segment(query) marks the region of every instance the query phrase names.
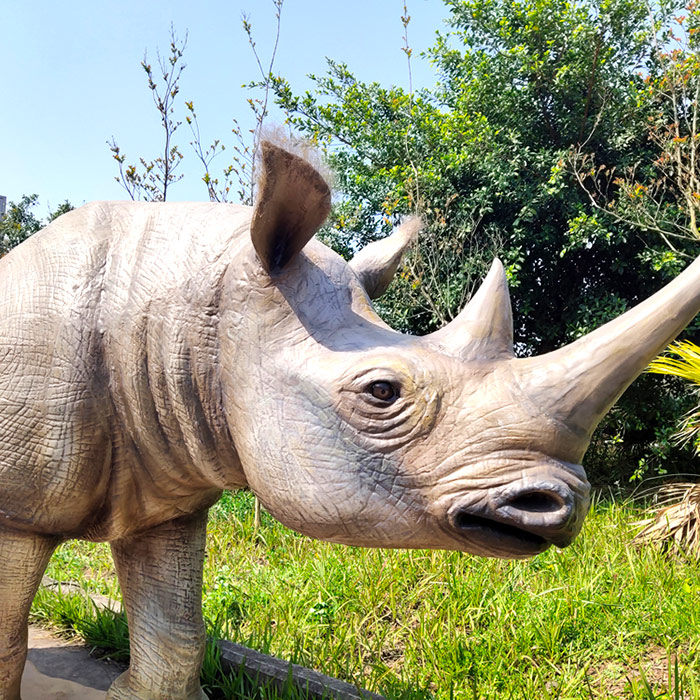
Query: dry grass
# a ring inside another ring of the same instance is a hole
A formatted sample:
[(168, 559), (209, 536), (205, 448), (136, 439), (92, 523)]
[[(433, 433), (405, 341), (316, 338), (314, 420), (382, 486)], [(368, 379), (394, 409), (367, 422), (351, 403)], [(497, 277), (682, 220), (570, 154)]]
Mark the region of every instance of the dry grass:
[(651, 511), (650, 517), (636, 523), (642, 528), (633, 539), (637, 542), (657, 545), (665, 549), (671, 548), (700, 557), (700, 483), (678, 483), (661, 487), (656, 495), (658, 501)]

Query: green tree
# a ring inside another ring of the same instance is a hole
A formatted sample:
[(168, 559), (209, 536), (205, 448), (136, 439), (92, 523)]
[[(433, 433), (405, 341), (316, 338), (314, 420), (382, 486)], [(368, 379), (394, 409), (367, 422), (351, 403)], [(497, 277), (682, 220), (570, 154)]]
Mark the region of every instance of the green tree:
[[(420, 290), (426, 276), (412, 275), (397, 299), (417, 307), (405, 320), (413, 331), (429, 330), (459, 312), (465, 260), (483, 271), (487, 258), (498, 251), (508, 265), (517, 319), (516, 337), (523, 352), (546, 351), (590, 329), (662, 283), (662, 276), (648, 265), (641, 275), (639, 255), (649, 244), (630, 227), (603, 223), (590, 215), (591, 205), (562, 166), (562, 157), (582, 143), (611, 162), (631, 161), (650, 148), (644, 138), (645, 115), (638, 110), (638, 93), (645, 88), (639, 67), (652, 60), (657, 31), (649, 25), (646, 6), (626, 0), (570, 3), (559, 0), (445, 0), (451, 11), (450, 32), (439, 36), (429, 55), (439, 71), (437, 88), (417, 94), (358, 81), (346, 66), (330, 61), (327, 75), (315, 77), (316, 91), (297, 97), (282, 78), (277, 83), (278, 98), (298, 129), (327, 146), (343, 197), (330, 231), (341, 251), (385, 233), (398, 216), (412, 211), (423, 215), (428, 225), (427, 246), (448, 237), (450, 245), (438, 246), (440, 263), (440, 309), (426, 309)], [(671, 9), (663, 10), (657, 20), (667, 22)]]
[[(274, 42), (268, 58), (261, 56), (254, 38), (251, 21), (245, 13), (242, 18), (242, 25), (259, 71), (259, 80), (250, 82), (247, 86), (254, 94), (247, 101), (254, 118), (255, 125), (252, 130), (244, 130), (234, 117), (232, 130), (233, 140), (229, 148), (230, 160), (217, 174), (213, 167), (214, 161), (228, 149), (223, 139), (216, 139), (207, 146), (202, 138), (199, 119), (193, 101), (185, 101), (182, 116), (189, 128), (193, 140), (189, 142), (203, 170), (202, 179), (210, 201), (225, 202), (229, 200), (232, 187), (238, 186), (235, 192), (242, 203), (252, 204), (258, 177), (257, 169), (258, 151), (268, 112), (273, 73), (280, 38), (284, 0), (271, 0), (276, 26)], [(166, 201), (171, 188), (185, 176), (180, 170), (184, 156), (177, 143), (177, 131), (182, 124), (176, 107), (182, 75), (186, 65), (183, 60), (187, 45), (187, 33), (181, 40), (171, 24), (169, 49), (165, 57), (156, 49), (157, 67), (153, 68), (146, 52), (141, 63), (161, 123), (163, 139), (160, 156), (151, 159), (141, 156), (136, 162), (127, 163), (127, 156), (113, 137), (107, 142), (120, 174), (114, 178), (133, 200)]]
[[(436, 88), (415, 92), (358, 81), (347, 66), (329, 60), (327, 74), (314, 77), (315, 91), (297, 96), (282, 77), (275, 81), (278, 103), (289, 112), (293, 126), (326, 147), (342, 196), (324, 235), (343, 254), (349, 255), (360, 243), (384, 235), (401, 214), (420, 213), (427, 229), (398, 283), (383, 302), (384, 312), (393, 323), (413, 332), (428, 332), (456, 315), (464, 301), (463, 291), (483, 272), (495, 252), (505, 261), (513, 293), (516, 347), (521, 354), (546, 352), (583, 334), (655, 291), (678, 269), (656, 264), (667, 248), (660, 238), (644, 234), (631, 220), (605, 218), (565, 165), (569, 154), (579, 148), (615, 169), (654, 159), (657, 148), (647, 137), (650, 108), (639, 96), (648, 88), (647, 76), (658, 74), (658, 44), (667, 40), (677, 5), (663, 2), (652, 9), (633, 0), (444, 0), (450, 10), (449, 31), (439, 34), (428, 56), (439, 73)], [(683, 398), (676, 390), (663, 391), (647, 376), (623, 401), (597, 436), (592, 455), (626, 460), (619, 472), (645, 471), (653, 461), (659, 470), (674, 448), (654, 425), (666, 424), (683, 409)], [(695, 241), (679, 242), (685, 255), (694, 257), (699, 250)]]
[[(8, 210), (4, 216), (0, 218), (0, 257), (4, 256), (13, 248), (41, 229), (46, 224), (35, 215), (34, 211), (38, 203), (39, 198), (37, 194), (22, 196), (19, 202), (10, 202)], [(47, 223), (74, 208), (67, 200), (54, 211), (49, 214)]]
[(700, 60), (697, 53), (700, 46), (700, 7), (693, 1), (678, 15), (673, 18), (673, 31), (668, 33), (665, 43), (656, 46), (652, 72), (645, 76), (644, 87), (638, 94), (638, 107), (647, 117), (644, 130), (650, 149), (650, 157), (625, 163), (621, 168), (596, 160), (596, 154), (583, 149), (571, 154), (570, 166), (582, 189), (588, 194), (592, 206), (602, 212), (607, 220), (633, 225), (661, 239), (666, 246), (652, 257), (655, 267), (677, 270), (693, 250), (682, 244), (700, 240)]
[(22, 195), (19, 202), (10, 202), (5, 216), (0, 219), (0, 256), (4, 255), (11, 249), (42, 228), (42, 223), (35, 215), (33, 211), (38, 201), (38, 194)]
[(74, 207), (68, 200), (64, 200), (55, 210), (50, 210), (47, 222), (48, 224), (60, 216), (74, 209)]

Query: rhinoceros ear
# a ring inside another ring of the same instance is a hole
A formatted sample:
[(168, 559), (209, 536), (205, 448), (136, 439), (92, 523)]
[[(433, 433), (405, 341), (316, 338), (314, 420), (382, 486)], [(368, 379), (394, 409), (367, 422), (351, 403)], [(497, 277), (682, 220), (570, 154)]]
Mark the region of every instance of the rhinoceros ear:
[(349, 264), (359, 278), (369, 297), (375, 299), (382, 295), (388, 287), (399, 265), (402, 255), (408, 246), (415, 240), (422, 226), (421, 218), (409, 217), (388, 237), (368, 244), (353, 257)]
[(324, 222), (330, 210), (330, 189), (320, 174), (305, 160), (265, 140), (261, 145), (262, 161), (262, 175), (251, 223), (251, 237), (253, 245), (266, 271), (273, 272), (281, 269), (295, 256), (299, 253)]

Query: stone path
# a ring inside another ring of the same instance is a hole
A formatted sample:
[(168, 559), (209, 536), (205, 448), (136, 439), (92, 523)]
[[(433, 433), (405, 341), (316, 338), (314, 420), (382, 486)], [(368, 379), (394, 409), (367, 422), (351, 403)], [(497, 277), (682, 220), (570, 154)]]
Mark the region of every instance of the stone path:
[(35, 626), (29, 626), (29, 651), (22, 682), (22, 700), (104, 700), (106, 690), (114, 679), (121, 673), (124, 667), (114, 662), (97, 659), (89, 654), (89, 648), (57, 638), (45, 630)]

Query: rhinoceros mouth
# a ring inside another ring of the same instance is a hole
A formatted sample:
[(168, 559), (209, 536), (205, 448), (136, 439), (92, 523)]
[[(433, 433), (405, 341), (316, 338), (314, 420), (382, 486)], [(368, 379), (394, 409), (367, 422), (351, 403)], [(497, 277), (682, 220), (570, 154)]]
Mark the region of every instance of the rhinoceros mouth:
[(486, 544), (493, 540), (498, 541), (501, 546), (518, 552), (535, 554), (543, 551), (549, 547), (551, 543), (541, 536), (510, 524), (475, 515), (463, 509), (459, 509), (454, 514), (452, 518), (454, 525), (459, 533), (472, 539), (481, 540)]

